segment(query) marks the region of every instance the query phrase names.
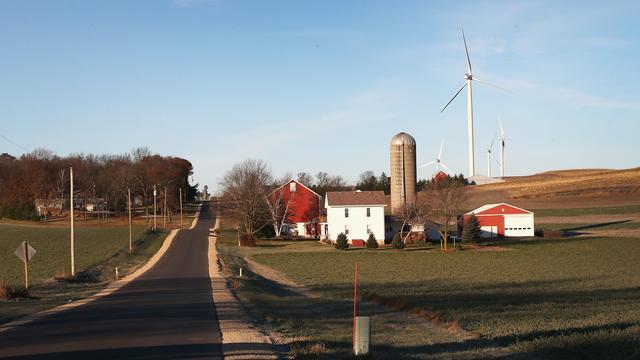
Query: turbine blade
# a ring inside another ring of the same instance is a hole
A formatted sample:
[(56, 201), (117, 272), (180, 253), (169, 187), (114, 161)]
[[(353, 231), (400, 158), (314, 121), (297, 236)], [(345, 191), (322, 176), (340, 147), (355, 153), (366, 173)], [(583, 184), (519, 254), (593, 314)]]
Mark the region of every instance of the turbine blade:
[(504, 130), (501, 121), (501, 116), (498, 116), (498, 121), (500, 133), (500, 140), (504, 141), (505, 139), (504, 134)]
[(495, 141), (497, 137), (497, 133), (496, 133), (493, 138), (491, 143), (488, 149), (491, 150)]
[(452, 174), (452, 172), (448, 169), (444, 163), (440, 162), (440, 165), (448, 172), (446, 173)]
[(472, 68), (471, 66), (469, 54), (467, 46), (466, 39), (463, 28), (462, 30), (463, 40), (464, 44), (467, 62), (469, 75), (472, 75)]
[(417, 168), (420, 168), (430, 165), (434, 164), (438, 161), (433, 160), (435, 161), (432, 161), (428, 163), (422, 165)]
[(437, 159), (440, 160), (442, 155), (443, 147), (444, 139), (441, 140), (440, 148)]
[(467, 82), (466, 80), (462, 87), (458, 90), (448, 103), (445, 105), (441, 111), (441, 114), (452, 102), (460, 93), (467, 85), (468, 84), (468, 80)]
[(477, 81), (482, 84), (490, 86), (506, 92), (513, 94), (514, 92), (510, 89), (494, 84), (474, 77), (473, 80)]

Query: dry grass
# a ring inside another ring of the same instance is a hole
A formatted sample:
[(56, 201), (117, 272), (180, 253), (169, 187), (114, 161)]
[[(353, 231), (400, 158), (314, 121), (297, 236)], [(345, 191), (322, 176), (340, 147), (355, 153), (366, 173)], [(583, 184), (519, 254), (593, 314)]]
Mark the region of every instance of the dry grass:
[(504, 183), (490, 184), (481, 187), (487, 189), (506, 190), (511, 198), (551, 197), (565, 195), (588, 195), (612, 193), (637, 193), (640, 189), (640, 168), (624, 170), (593, 170), (553, 171), (529, 176), (508, 178)]

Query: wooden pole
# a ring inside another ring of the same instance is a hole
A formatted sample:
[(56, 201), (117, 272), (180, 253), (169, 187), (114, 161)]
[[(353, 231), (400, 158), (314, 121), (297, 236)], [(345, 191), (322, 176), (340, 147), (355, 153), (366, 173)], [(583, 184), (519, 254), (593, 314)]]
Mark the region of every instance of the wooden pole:
[(183, 229), (183, 211), (182, 194), (182, 189), (181, 186), (179, 190), (180, 200), (180, 205), (180, 228)]
[(74, 169), (70, 168), (70, 245), (71, 267), (71, 276), (74, 277), (75, 275), (75, 261), (74, 256), (75, 258), (74, 249), (74, 189), (73, 174), (73, 170)]
[(165, 185), (164, 190), (164, 197), (163, 216), (163, 228), (166, 229), (167, 207), (167, 189)]
[(132, 221), (131, 202), (131, 192), (129, 187), (128, 190), (128, 206), (129, 226), (129, 253), (132, 253)]
[(28, 291), (29, 286), (28, 271), (28, 265), (29, 259), (28, 244), (26, 240), (24, 243), (24, 250), (25, 258), (24, 262), (25, 282), (25, 287)]
[(353, 314), (353, 339), (352, 337), (353, 344), (355, 344), (356, 334), (356, 327), (357, 305), (357, 293), (358, 271), (358, 262), (356, 258), (355, 264), (355, 268), (354, 287), (354, 293)]

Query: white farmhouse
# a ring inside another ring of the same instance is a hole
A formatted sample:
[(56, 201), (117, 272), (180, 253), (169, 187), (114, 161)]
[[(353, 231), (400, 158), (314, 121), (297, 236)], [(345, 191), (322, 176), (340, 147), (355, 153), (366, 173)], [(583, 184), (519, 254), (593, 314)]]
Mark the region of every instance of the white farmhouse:
[(384, 208), (386, 205), (384, 192), (380, 191), (352, 191), (348, 192), (327, 192), (325, 199), (325, 205), (327, 212), (327, 223), (324, 231), (327, 238), (335, 241), (339, 233), (344, 233), (351, 244), (353, 244), (354, 240), (363, 245), (365, 245), (357, 240), (364, 241), (368, 239), (369, 233), (373, 233), (376, 239), (379, 244), (384, 244), (385, 234)]

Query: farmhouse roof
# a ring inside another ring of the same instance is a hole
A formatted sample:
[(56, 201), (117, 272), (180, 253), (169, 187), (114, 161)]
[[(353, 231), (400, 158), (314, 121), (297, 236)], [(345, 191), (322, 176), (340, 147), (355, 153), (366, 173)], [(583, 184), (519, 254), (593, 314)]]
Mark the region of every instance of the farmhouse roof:
[(383, 191), (350, 191), (348, 192), (327, 192), (327, 204), (330, 206), (363, 206), (365, 205), (386, 206), (385, 195)]

